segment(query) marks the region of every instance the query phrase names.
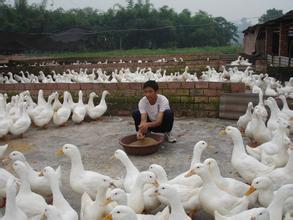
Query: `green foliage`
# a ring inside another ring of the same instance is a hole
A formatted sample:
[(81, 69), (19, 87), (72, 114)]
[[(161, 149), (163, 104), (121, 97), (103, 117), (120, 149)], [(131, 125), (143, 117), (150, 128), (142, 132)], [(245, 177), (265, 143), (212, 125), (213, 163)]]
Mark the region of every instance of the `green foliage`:
[(265, 14), (262, 15), (259, 19), (259, 23), (263, 23), (270, 20), (280, 17), (283, 15), (283, 11), (282, 10), (278, 10), (274, 8), (272, 9), (268, 9)]
[(61, 8), (54, 10), (46, 10), (47, 1), (43, 0), (40, 4), (28, 5), (26, 0), (16, 0), (15, 7), (3, 4), (0, 4), (0, 31), (35, 33), (51, 33), (60, 32), (75, 27), (85, 28), (97, 33), (95, 43), (100, 50), (130, 49), (143, 48), (153, 49), (164, 48), (181, 48), (211, 46), (225, 46), (236, 40), (237, 36), (237, 27), (233, 24), (222, 17), (213, 17), (205, 12), (201, 11), (194, 14), (186, 9), (179, 13), (166, 6), (156, 9), (153, 6), (148, 0), (135, 1), (131, 0), (127, 0), (128, 3), (126, 7), (117, 4), (107, 11), (103, 12), (92, 8), (77, 9), (65, 10)]
[[(34, 56), (45, 56), (62, 57), (66, 58), (75, 57), (85, 58), (86, 57), (94, 57), (113, 56), (115, 57), (123, 55), (124, 56), (147, 55), (153, 55), (176, 54), (209, 54), (213, 55), (218, 54), (240, 54), (243, 50), (242, 46), (238, 45), (232, 45), (234, 46), (212, 47), (199, 47), (193, 48), (163, 49), (139, 49), (123, 50), (101, 51), (97, 52), (97, 51), (72, 52), (56, 52), (48, 53), (50, 52), (36, 53), (28, 53), (25, 55)], [(204, 65), (203, 69), (206, 67)]]

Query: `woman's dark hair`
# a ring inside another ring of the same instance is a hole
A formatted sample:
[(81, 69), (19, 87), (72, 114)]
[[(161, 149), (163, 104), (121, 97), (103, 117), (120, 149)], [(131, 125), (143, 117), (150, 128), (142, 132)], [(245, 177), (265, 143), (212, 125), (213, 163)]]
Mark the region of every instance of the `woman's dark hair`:
[(148, 80), (150, 81), (145, 82), (143, 86), (143, 89), (147, 88), (148, 87), (149, 87), (155, 90), (155, 91), (159, 90), (159, 87), (156, 81), (152, 80)]

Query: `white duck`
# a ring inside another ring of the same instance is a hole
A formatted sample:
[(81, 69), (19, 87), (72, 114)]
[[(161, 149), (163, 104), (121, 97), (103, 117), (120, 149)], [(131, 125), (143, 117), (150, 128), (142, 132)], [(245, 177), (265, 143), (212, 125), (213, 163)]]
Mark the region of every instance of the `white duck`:
[(165, 200), (169, 201), (169, 206), (170, 204), (171, 211), (170, 215), (169, 220), (191, 220), (191, 218), (186, 214), (182, 204), (179, 198), (177, 191), (173, 186), (166, 184), (161, 184), (157, 190), (155, 192), (158, 197), (162, 197)]
[(252, 119), (252, 116), (253, 104), (254, 103), (250, 102), (249, 101), (246, 113), (244, 115), (240, 116), (239, 120), (237, 121), (237, 125), (238, 129), (242, 132), (245, 132), (245, 130), (248, 124)]
[(54, 114), (53, 117), (53, 121), (55, 125), (60, 126), (65, 124), (68, 120), (70, 116), (71, 112), (71, 107), (69, 103), (69, 92), (65, 91), (64, 94), (64, 98), (63, 102), (62, 107), (57, 110)]
[(276, 167), (283, 167), (287, 163), (289, 155), (288, 154), (288, 147), (291, 143), (290, 137), (289, 139), (287, 135), (288, 126), (289, 126), (286, 120), (278, 119), (277, 122), (277, 127), (274, 133), (271, 141), (264, 143), (256, 148), (253, 148), (247, 145), (246, 148), (247, 152), (254, 157), (259, 160), (263, 163), (267, 165), (271, 164), (275, 166)]
[[(198, 187), (200, 187), (202, 185), (202, 181), (200, 177), (198, 175), (194, 175), (190, 177), (185, 177), (185, 173), (186, 174), (189, 172), (187, 171), (170, 180), (169, 181), (168, 183), (171, 184), (180, 184), (195, 188)], [(201, 156), (204, 150), (208, 148), (208, 147), (213, 148), (210, 144), (209, 146), (205, 141), (200, 141), (194, 145), (193, 153), (190, 168), (191, 170), (195, 165), (196, 164), (201, 162)]]
[(280, 95), (279, 97), (281, 100), (283, 104), (282, 112), (286, 114), (289, 118), (293, 118), (293, 111), (289, 108), (288, 103), (285, 96), (284, 95)]
[(114, 186), (115, 186), (112, 182), (111, 178), (107, 177), (105, 177), (101, 179), (97, 185), (97, 194), (95, 199), (94, 202), (86, 192), (82, 195), (81, 202), (80, 219), (83, 220), (95, 220), (100, 219), (107, 214), (107, 207), (105, 203), (106, 198), (106, 194), (109, 187)]
[[(241, 197), (249, 190), (250, 186), (244, 183), (233, 178), (229, 178), (221, 176), (221, 172), (216, 160), (212, 159), (213, 158), (209, 158), (204, 161), (204, 164), (208, 166), (209, 170), (210, 173), (213, 179), (213, 180), (220, 189), (227, 192), (234, 196), (239, 197)], [(253, 194), (255, 195), (249, 197), (250, 204), (248, 205), (253, 206), (256, 202), (257, 198), (257, 194)]]
[(275, 190), (279, 189), (280, 187), (286, 184), (293, 184), (293, 178), (291, 174), (292, 174), (293, 170), (293, 148), (289, 148), (288, 150), (289, 156), (288, 162), (285, 167), (275, 169), (270, 173), (267, 176), (271, 179), (273, 183), (274, 189)]
[[(33, 169), (29, 163), (27, 161), (25, 157), (22, 152), (16, 151), (12, 151), (9, 155), (9, 157), (5, 159), (7, 161), (12, 160), (13, 162), (18, 161), (22, 161), (26, 166), (29, 183), (30, 183), (32, 191), (41, 195), (45, 197), (51, 196), (52, 194), (50, 185), (47, 178), (43, 176), (39, 176), (40, 172), (37, 171)], [(61, 167), (59, 166), (56, 170), (60, 184), (61, 184)]]
[(7, 182), (10, 178), (11, 179), (17, 180), (16, 177), (11, 174), (11, 173), (6, 170), (2, 168), (0, 168), (0, 197), (2, 198), (6, 198), (6, 188)]
[(70, 178), (70, 185), (73, 190), (74, 191), (80, 194), (87, 192), (89, 196), (93, 199), (96, 197), (97, 191), (97, 185), (100, 181), (102, 179), (106, 177), (108, 178), (107, 176), (97, 173), (97, 172), (85, 170), (82, 161), (79, 149), (75, 146), (71, 144), (65, 144), (62, 148), (56, 152), (57, 156), (61, 156), (65, 155), (65, 156), (70, 158), (71, 163)]
[(151, 173), (153, 172), (146, 171), (140, 172), (136, 179), (134, 186), (133, 184), (133, 188), (131, 191), (128, 196), (128, 206), (132, 208), (137, 214), (141, 214), (143, 211), (145, 207), (145, 202), (146, 204), (144, 193), (144, 188), (146, 184), (152, 184), (156, 185), (157, 183), (155, 174)]
[(261, 88), (257, 87), (257, 92), (259, 96), (259, 101), (257, 106), (254, 107), (257, 107), (260, 111), (260, 113), (262, 118), (264, 122), (266, 122), (268, 115), (268, 113), (265, 107), (263, 97), (263, 92)]
[(123, 164), (126, 169), (126, 175), (123, 182), (124, 190), (125, 188), (126, 192), (131, 192), (135, 183), (136, 179), (140, 172), (139, 171), (132, 162), (124, 151), (120, 150), (116, 150), (113, 157), (116, 159), (117, 159)]
[(275, 220), (282, 220), (283, 214), (283, 208), (287, 199), (292, 196), (293, 196), (293, 186), (292, 184), (288, 184), (283, 186), (275, 192), (274, 197), (267, 209), (269, 211), (270, 219)]
[(86, 108), (83, 102), (83, 94), (81, 90), (79, 92), (79, 98), (78, 102), (74, 107), (73, 109), (72, 120), (74, 123), (80, 123), (84, 120), (86, 113)]
[(107, 105), (105, 100), (106, 96), (111, 94), (107, 91), (103, 91), (101, 100), (100, 101), (99, 105), (95, 106), (94, 107), (93, 103), (89, 104), (86, 106), (87, 110), (87, 114), (89, 115), (91, 119), (97, 119), (101, 117), (107, 110)]
[(55, 206), (49, 205), (48, 205), (45, 210), (45, 215), (47, 218), (47, 220), (63, 220), (62, 217), (61, 213)]
[(110, 214), (103, 218), (102, 220), (169, 220), (169, 210), (167, 207), (162, 213), (158, 213), (155, 215), (147, 215), (137, 214), (129, 207), (121, 205), (119, 205), (112, 210)]
[[(107, 199), (107, 204), (112, 202), (114, 201), (118, 203), (120, 205), (126, 205), (130, 207), (138, 214), (142, 213), (145, 208), (145, 204), (149, 198), (145, 196), (144, 187), (147, 184), (152, 184), (156, 186), (158, 186), (158, 184), (156, 180), (156, 176), (152, 172), (146, 171), (140, 172), (133, 186), (133, 190), (130, 193), (126, 194), (123, 190), (119, 189), (116, 190), (111, 192)], [(160, 205), (159, 203), (157, 207)]]
[(255, 209), (251, 209), (232, 216), (224, 216), (219, 213), (216, 210), (215, 213), (215, 220), (269, 220), (269, 212), (264, 208), (253, 208)]
[(52, 103), (55, 98), (57, 94), (58, 93), (53, 93), (48, 97), (48, 101), (40, 111), (40, 112), (33, 117), (33, 121), (36, 126), (41, 127), (46, 127), (49, 123), (51, 120), (53, 116), (54, 112), (52, 105)]
[(240, 175), (243, 179), (249, 183), (251, 183), (256, 177), (270, 173), (274, 168), (275, 167), (269, 167), (263, 164), (251, 156), (246, 153), (242, 137), (240, 132), (237, 128), (230, 126), (228, 126), (225, 130), (226, 134), (232, 139), (233, 143), (233, 149), (231, 161), (232, 166)]
[(0, 218), (2, 220), (28, 220), (28, 218), (24, 212), (17, 206), (16, 201), (17, 187), (15, 179), (11, 178), (7, 180), (6, 190), (7, 198), (6, 207), (4, 216)]
[(0, 96), (0, 138), (1, 138), (8, 134), (10, 127), (12, 123), (12, 121), (8, 114), (6, 110), (6, 104), (5, 100), (3, 96)]
[[(149, 167), (149, 171), (153, 172), (156, 176), (157, 180), (159, 184), (168, 184), (170, 185), (177, 190), (178, 195), (182, 203), (184, 208), (187, 212), (192, 214), (194, 211), (199, 209), (200, 207), (199, 196), (200, 188), (197, 188), (189, 187), (185, 185), (175, 184), (169, 183), (167, 175), (163, 167), (159, 165), (155, 164), (153, 164)], [(164, 204), (168, 204), (168, 201), (161, 198), (160, 197), (160, 201)]]
[(9, 129), (11, 134), (16, 135), (23, 135), (29, 128), (31, 124), (31, 120), (28, 114), (25, 109), (25, 103), (20, 103), (19, 106), (19, 116), (11, 125)]
[(37, 106), (33, 107), (34, 106), (33, 103), (31, 103), (33, 108), (31, 110), (29, 113), (29, 114), (32, 118), (39, 113), (42, 108), (46, 105), (46, 102), (43, 95), (43, 90), (39, 90), (38, 93)]
[(78, 215), (77, 213), (70, 205), (65, 199), (61, 191), (59, 186), (58, 175), (54, 169), (50, 167), (45, 167), (40, 175), (44, 175), (48, 180), (50, 184), (51, 190), (53, 194), (53, 206), (59, 211), (62, 220), (78, 220)]
[(232, 195), (220, 189), (213, 180), (209, 172), (208, 166), (198, 163), (194, 168), (190, 170), (188, 174), (185, 174), (188, 176), (196, 174), (200, 176), (203, 181), (203, 185), (199, 195), (200, 202), (204, 210), (212, 216), (216, 210), (223, 215), (230, 215), (237, 214), (245, 210), (247, 210), (249, 202), (248, 197), (245, 196), (241, 198)]
[(249, 195), (256, 191), (258, 192), (258, 200), (261, 206), (266, 207), (268, 207), (270, 204), (274, 196), (274, 190), (272, 181), (267, 177), (263, 176), (264, 177), (258, 177), (255, 179), (253, 181), (250, 188), (249, 189), (246, 193), (246, 195)]
[(21, 183), (19, 191), (16, 197), (16, 203), (19, 208), (21, 208), (30, 219), (39, 220), (41, 219), (44, 213), (47, 204), (46, 203), (44, 198), (38, 194), (32, 192), (31, 189), (28, 178), (28, 173), (26, 167), (24, 163), (20, 161), (15, 161), (13, 164), (13, 168), (19, 177), (21, 181)]
[(57, 91), (56, 94), (53, 104), (53, 109), (55, 113), (60, 107), (61, 109), (62, 105), (60, 101), (59, 100), (59, 94)]
[(262, 114), (260, 109), (257, 107), (255, 107), (255, 109), (253, 113), (252, 119), (248, 124), (245, 131), (245, 135), (258, 144), (258, 145), (267, 142), (271, 140), (272, 133), (271, 135), (271, 130), (267, 128), (263, 120)]

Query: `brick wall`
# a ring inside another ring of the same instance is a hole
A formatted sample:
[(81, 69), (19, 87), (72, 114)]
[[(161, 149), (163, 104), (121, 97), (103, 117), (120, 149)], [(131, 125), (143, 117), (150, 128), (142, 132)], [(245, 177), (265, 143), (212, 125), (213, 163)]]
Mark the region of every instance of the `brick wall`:
[[(245, 92), (245, 85), (242, 83), (231, 83), (209, 82), (200, 81), (198, 82), (169, 82), (159, 83), (160, 89), (160, 93), (166, 96), (169, 100), (172, 108), (176, 116), (209, 117), (219, 117), (219, 104), (220, 96), (225, 93), (241, 93)], [(138, 102), (143, 95), (142, 87), (143, 83), (111, 83), (107, 84), (99, 83), (87, 83), (77, 84), (57, 83), (55, 84), (0, 84), (0, 93), (7, 93), (10, 95), (14, 95), (25, 90), (29, 90), (34, 98), (36, 98), (39, 89), (43, 89), (46, 97), (54, 91), (58, 91), (61, 93), (65, 90), (70, 91), (74, 99), (77, 101), (78, 93), (80, 89), (84, 91), (84, 100), (87, 101), (90, 92), (95, 91), (99, 96), (103, 90), (107, 90), (112, 94), (106, 98), (108, 105), (108, 115), (114, 115), (127, 116), (131, 115), (132, 110), (136, 108)]]

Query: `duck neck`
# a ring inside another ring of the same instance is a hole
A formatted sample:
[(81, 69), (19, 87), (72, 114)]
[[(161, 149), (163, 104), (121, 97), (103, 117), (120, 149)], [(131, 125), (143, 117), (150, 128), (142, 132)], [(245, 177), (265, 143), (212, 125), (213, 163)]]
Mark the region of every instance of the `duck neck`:
[(145, 184), (145, 183), (142, 179), (140, 175), (139, 175), (136, 180), (135, 184), (134, 185), (134, 191), (141, 190), (143, 190), (143, 188)]
[(99, 187), (99, 189), (97, 191), (95, 202), (95, 203), (99, 203), (100, 205), (100, 203), (105, 201), (106, 197), (106, 195), (108, 187)]
[(83, 104), (83, 95), (80, 91), (79, 96), (78, 104), (79, 102), (79, 104)]
[(277, 119), (278, 115), (278, 111), (275, 107), (274, 104), (270, 104), (272, 105), (269, 105), (271, 112), (271, 118)]
[(203, 185), (206, 186), (211, 185), (215, 185), (214, 181), (213, 181), (212, 177), (209, 172), (208, 169), (207, 171), (201, 174), (200, 176), (203, 181)]
[(93, 101), (94, 97), (92, 94), (89, 98), (88, 102), (88, 106), (94, 106), (94, 102)]
[(106, 94), (104, 93), (103, 92), (102, 97), (100, 101), (100, 105), (106, 105), (106, 101), (105, 100)]
[(79, 173), (84, 171), (84, 167), (82, 162), (81, 155), (78, 153), (77, 153), (71, 156), (71, 173)]
[(18, 174), (21, 180), (20, 191), (18, 192), (23, 193), (31, 192), (31, 189), (30, 184), (28, 178), (27, 172), (18, 172)]
[(281, 109), (285, 110), (289, 110), (288, 104), (286, 98), (285, 97), (281, 99), (283, 104), (283, 108)]
[(165, 170), (161, 170), (161, 171), (156, 173), (157, 179), (161, 185), (161, 183), (165, 183), (168, 182), (168, 178), (166, 173)]
[(16, 202), (16, 191), (12, 190), (14, 191), (9, 190), (6, 197), (7, 200), (6, 203), (5, 216), (14, 216), (16, 207), (17, 207)]
[(57, 204), (61, 201), (59, 200), (63, 200), (64, 198), (61, 192), (59, 185), (58, 179), (56, 174), (55, 174), (51, 176), (50, 175), (49, 180), (50, 186), (52, 191), (53, 199), (53, 204)]
[(263, 95), (263, 93), (261, 89), (259, 89), (259, 104), (257, 105), (264, 106)]
[(124, 158), (124, 155), (121, 159), (121, 161), (124, 165), (126, 168), (127, 172), (129, 171), (133, 171), (138, 172), (137, 168), (136, 168), (130, 159), (126, 156)]
[(281, 220), (282, 219), (283, 209), (284, 204), (287, 198), (288, 198), (293, 195), (293, 192), (291, 191), (290, 190), (287, 194), (283, 195), (284, 194), (280, 195), (279, 196), (277, 191), (277, 195), (275, 195), (272, 201), (268, 207), (267, 209), (268, 209), (270, 216), (271, 219)]
[(238, 153), (245, 153), (245, 151), (242, 138), (240, 132), (235, 133), (231, 135), (231, 136), (233, 143), (234, 147), (233, 148), (233, 153), (232, 153), (234, 156), (238, 156)]
[(192, 160), (190, 168), (191, 170), (195, 165), (196, 164), (201, 162), (200, 159), (201, 161), (201, 157), (203, 150), (204, 149), (200, 149), (196, 147), (195, 146), (193, 153)]
[(215, 166), (217, 167), (212, 167), (214, 168), (210, 169), (212, 176), (215, 180), (220, 180), (224, 178), (222, 176), (220, 170), (218, 166)]
[(186, 216), (185, 211), (181, 202), (179, 199), (178, 193), (175, 193), (171, 196), (173, 197), (169, 199), (169, 201), (171, 208), (171, 216), (175, 214), (176, 212), (176, 216), (183, 215), (181, 216)]

